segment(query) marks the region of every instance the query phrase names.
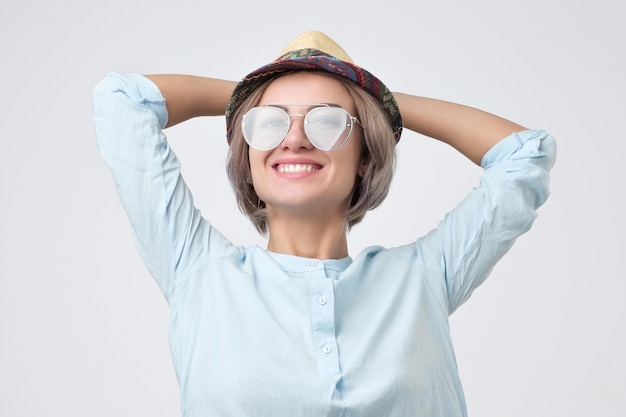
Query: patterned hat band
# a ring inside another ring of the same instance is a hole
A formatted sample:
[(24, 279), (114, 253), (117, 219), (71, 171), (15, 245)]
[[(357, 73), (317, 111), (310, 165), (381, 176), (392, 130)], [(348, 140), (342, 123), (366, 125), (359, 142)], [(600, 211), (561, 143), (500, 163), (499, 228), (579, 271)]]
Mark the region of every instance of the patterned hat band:
[(402, 120), (398, 106), (392, 93), (381, 81), (368, 71), (354, 64), (342, 48), (326, 35), (320, 32), (305, 32), (294, 39), (283, 51), (279, 57), (271, 63), (257, 69), (246, 76), (237, 84), (230, 98), (226, 108), (227, 138), (229, 144), (232, 137), (233, 121), (232, 116), (244, 101), (248, 97), (264, 82), (283, 73), (300, 70), (316, 71), (316, 70), (338, 75), (346, 78), (362, 88), (377, 100), (390, 123), (396, 142), (400, 139), (402, 128)]

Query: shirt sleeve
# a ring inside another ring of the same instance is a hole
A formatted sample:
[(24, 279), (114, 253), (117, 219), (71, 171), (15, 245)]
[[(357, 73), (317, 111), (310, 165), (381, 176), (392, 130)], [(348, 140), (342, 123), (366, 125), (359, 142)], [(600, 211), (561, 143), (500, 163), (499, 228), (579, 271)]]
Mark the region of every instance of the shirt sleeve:
[(192, 195), (182, 178), (179, 161), (170, 147), (162, 130), (167, 123), (168, 115), (165, 100), (156, 85), (147, 78), (137, 74), (125, 75), (110, 73), (93, 89), (94, 119), (98, 150), (111, 171), (117, 191), (130, 220), (135, 243), (144, 262), (167, 299), (180, 279), (199, 262), (205, 262), (232, 249), (232, 244), (215, 231), (195, 207)]
[(497, 262), (506, 254), (518, 237), (530, 229), (537, 215), (537, 210), (549, 196), (549, 173), (555, 161), (556, 145), (554, 138), (543, 130), (527, 130), (510, 135), (498, 143), (484, 155), (480, 165), (484, 168), (479, 184), (456, 208), (446, 215), (437, 228), (418, 242), (418, 251), (426, 255), (429, 265), (440, 265), (442, 274), (445, 278), (449, 314), (455, 311), (488, 276)]

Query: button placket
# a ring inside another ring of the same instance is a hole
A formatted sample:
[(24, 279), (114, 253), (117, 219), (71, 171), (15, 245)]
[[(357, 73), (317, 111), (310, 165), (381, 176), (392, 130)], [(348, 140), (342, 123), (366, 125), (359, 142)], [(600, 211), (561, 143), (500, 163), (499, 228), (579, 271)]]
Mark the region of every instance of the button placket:
[(314, 349), (318, 351), (318, 366), (321, 374), (325, 376), (332, 376), (340, 373), (336, 340), (335, 335), (334, 296), (333, 280), (326, 279), (325, 273), (323, 277), (311, 279), (311, 288), (312, 325)]

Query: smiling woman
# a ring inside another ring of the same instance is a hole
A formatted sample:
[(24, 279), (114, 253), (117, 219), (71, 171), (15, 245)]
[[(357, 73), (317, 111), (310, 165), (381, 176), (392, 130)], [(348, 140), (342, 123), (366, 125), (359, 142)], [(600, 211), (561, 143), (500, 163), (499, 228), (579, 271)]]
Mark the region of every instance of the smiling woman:
[[(276, 59), (238, 82), (182, 75), (109, 74), (94, 90), (96, 132), (100, 151), (110, 169), (131, 222), (140, 254), (167, 299), (171, 309), (171, 350), (182, 393), (183, 415), (191, 417), (211, 415), (244, 416), (467, 416), (447, 319), (487, 277), (497, 261), (532, 224), (538, 207), (547, 199), (549, 173), (555, 158), (555, 140), (546, 132), (527, 129), (495, 115), (463, 105), (401, 93), (392, 93), (376, 76), (354, 64), (342, 48), (321, 32), (307, 32), (294, 39)], [(395, 148), (403, 127), (447, 143), (485, 169), (478, 186), (428, 234), (397, 248), (368, 247), (353, 259), (348, 252), (347, 231), (386, 198), (395, 165)], [(230, 146), (227, 171), (241, 209), (268, 238), (267, 248), (237, 246), (218, 232), (194, 207), (192, 195), (182, 179), (179, 164), (162, 130), (193, 117), (225, 115)]]
[[(359, 175), (355, 179), (355, 184), (350, 204), (343, 220), (348, 229), (362, 220), (368, 211), (379, 206), (386, 198), (395, 168), (395, 146), (398, 136), (394, 134), (389, 124), (389, 119), (382, 110), (380, 104), (374, 97), (345, 77), (320, 71), (294, 73), (293, 75), (309, 76), (309, 81), (315, 80), (314, 75), (327, 78), (318, 78), (318, 83), (326, 83), (332, 86), (333, 79), (344, 87), (339, 90), (346, 90), (351, 97), (349, 106), (355, 106), (356, 110), (347, 113), (356, 120), (345, 136), (345, 143), (357, 141), (361, 143), (361, 160), (362, 164), (359, 168)], [(245, 139), (246, 131), (246, 119), (259, 103), (266, 88), (271, 84), (278, 88), (272, 78), (263, 83), (244, 101), (231, 118), (231, 124), (242, 124), (242, 129), (232, 129), (230, 136), (230, 149), (227, 170), (241, 210), (249, 216), (260, 233), (266, 233), (268, 229), (265, 202), (259, 198), (250, 179), (249, 146), (250, 139)], [(288, 128), (275, 137), (273, 146), (259, 146), (263, 148), (273, 149), (286, 138)], [(305, 132), (307, 140), (305, 146), (311, 140), (309, 133)], [(352, 135), (360, 135), (350, 140)], [(316, 92), (321, 91), (313, 87)], [(358, 118), (351, 115), (358, 114)], [(265, 101), (269, 102), (264, 95)]]
[[(362, 177), (367, 167), (368, 151), (362, 147), (363, 136), (360, 130), (349, 136), (344, 134), (345, 128), (336, 137), (346, 137), (340, 146), (327, 153), (315, 147), (308, 136), (307, 119), (311, 113), (309, 105), (288, 106), (298, 114), (307, 113), (305, 118), (298, 118), (272, 150), (258, 150), (251, 146), (249, 152), (249, 160), (255, 193), (263, 204), (267, 214), (267, 222), (270, 226), (268, 250), (286, 253), (296, 249), (296, 253), (315, 258), (342, 258), (348, 255), (344, 229), (357, 178)], [(271, 83), (260, 98), (260, 105), (279, 102), (296, 103), (333, 103), (335, 107), (328, 108), (337, 111), (346, 124), (346, 114), (357, 112), (355, 104), (346, 88), (335, 78), (315, 72), (296, 72), (279, 78)], [(319, 239), (315, 246), (316, 253), (308, 253), (313, 246), (306, 243), (299, 248), (279, 248), (286, 240), (272, 232), (271, 227), (287, 227), (303, 231), (317, 230), (315, 239)], [(233, 141), (241, 140), (240, 135), (234, 135)]]

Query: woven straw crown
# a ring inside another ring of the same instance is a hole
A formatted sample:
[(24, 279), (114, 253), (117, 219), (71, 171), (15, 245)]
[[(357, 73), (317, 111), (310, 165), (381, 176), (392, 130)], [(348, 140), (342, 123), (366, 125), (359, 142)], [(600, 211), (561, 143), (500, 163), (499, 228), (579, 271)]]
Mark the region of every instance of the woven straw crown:
[(277, 61), (286, 54), (290, 52), (305, 49), (311, 49), (320, 51), (327, 55), (334, 57), (339, 60), (353, 64), (352, 60), (343, 48), (322, 32), (310, 31), (301, 34), (286, 45), (277, 57)]
[(285, 47), (274, 61), (257, 69), (246, 76), (237, 84), (226, 107), (227, 137), (229, 144), (232, 136), (233, 122), (232, 116), (248, 96), (265, 81), (288, 72), (301, 70), (316, 71), (323, 71), (345, 77), (364, 89), (377, 100), (388, 119), (397, 142), (400, 138), (402, 130), (402, 121), (399, 109), (391, 91), (377, 78), (366, 70), (354, 64), (351, 58), (340, 46), (324, 33), (315, 31), (311, 31), (300, 34)]

